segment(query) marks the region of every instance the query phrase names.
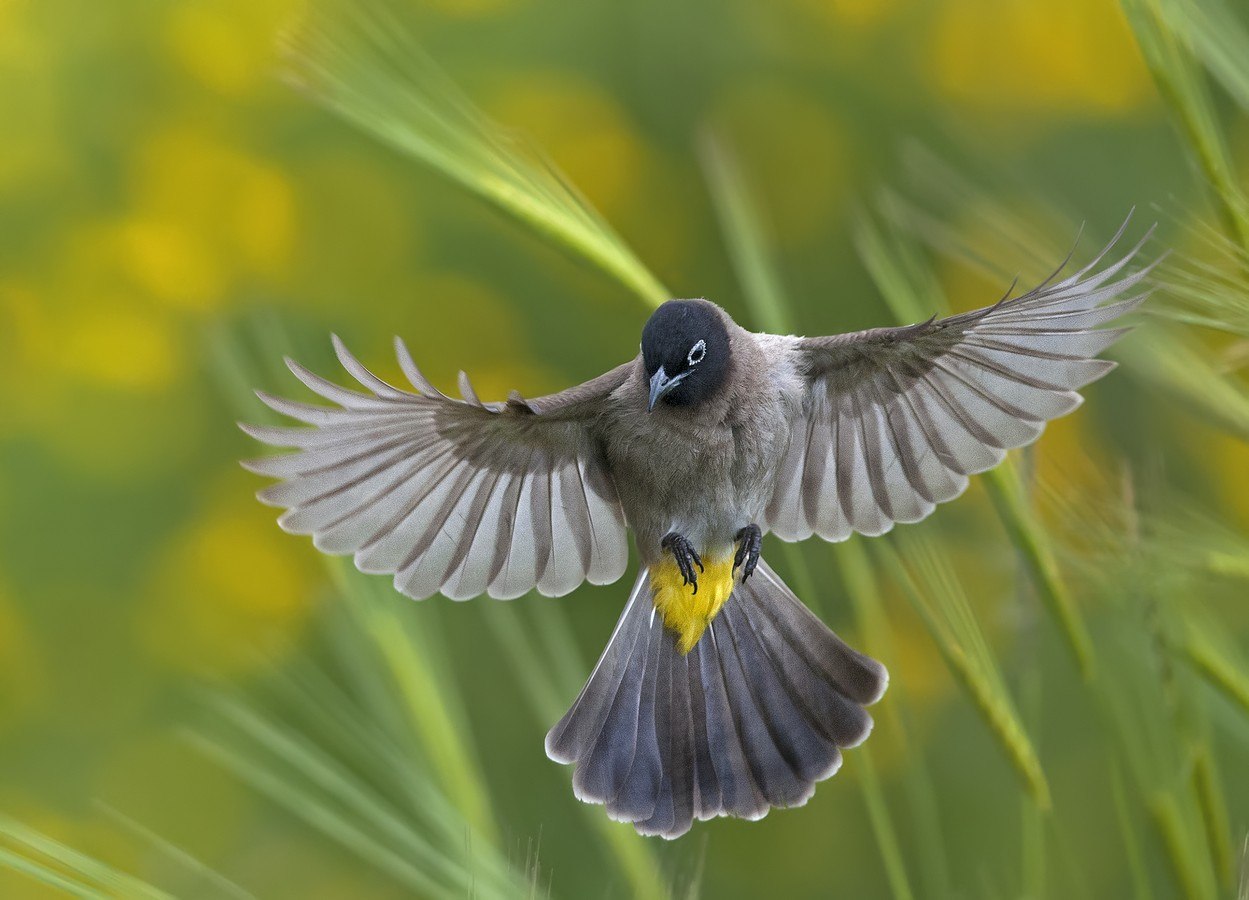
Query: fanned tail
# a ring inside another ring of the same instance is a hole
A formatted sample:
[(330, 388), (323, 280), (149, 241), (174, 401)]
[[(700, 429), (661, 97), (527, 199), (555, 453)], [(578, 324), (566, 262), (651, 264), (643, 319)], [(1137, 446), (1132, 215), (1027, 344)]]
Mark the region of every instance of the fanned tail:
[(654, 611), (648, 571), (641, 571), (608, 645), (573, 706), (546, 736), (546, 752), (556, 762), (575, 765), (573, 788), (579, 800), (604, 804), (611, 818), (632, 822), (640, 833), (675, 838), (689, 830), (693, 820), (728, 815), (757, 820), (771, 808), (801, 805), (814, 793), (815, 783), (834, 774), (841, 765), (841, 749), (858, 745), (869, 735), (873, 720), (864, 708), (880, 698), (888, 684), (884, 666), (847, 646), (796, 598), (763, 560), (752, 578), (735, 590), (691, 652), (681, 654), (677, 637)]

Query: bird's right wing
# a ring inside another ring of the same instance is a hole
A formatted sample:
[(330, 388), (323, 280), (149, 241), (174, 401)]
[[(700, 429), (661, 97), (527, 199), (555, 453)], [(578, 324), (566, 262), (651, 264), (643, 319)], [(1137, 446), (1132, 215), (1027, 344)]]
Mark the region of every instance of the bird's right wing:
[(764, 520), (784, 540), (801, 540), (814, 533), (836, 542), (856, 532), (878, 536), (898, 522), (916, 522), (929, 514), (936, 504), (960, 495), (972, 474), (994, 467), (1008, 450), (1034, 441), (1047, 421), (1068, 413), (1082, 402), (1077, 390), (1108, 372), (1115, 363), (1094, 358), (1126, 330), (1100, 328), (1134, 309), (1145, 298), (1129, 296), (1150, 268), (1120, 277), (1145, 240), (1122, 259), (1097, 272), (1114, 241), (1089, 265), (1062, 281), (1048, 281), (1021, 296), (938, 321), (824, 337), (795, 339), (791, 347), (807, 388)]
[(457, 600), (485, 594), (506, 600), (536, 589), (548, 596), (564, 595), (586, 580), (599, 585), (617, 580), (626, 569), (628, 549), (624, 515), (590, 426), (607, 395), (626, 377), (628, 363), (586, 383), (549, 397), (525, 400), (515, 393), (506, 403), (482, 403), (461, 372), (462, 402), (443, 395), (419, 371), (401, 340), (395, 340), (400, 365), (416, 392), (394, 388), (365, 369), (335, 336), (334, 348), (343, 367), (366, 389), (365, 393), (340, 387), (287, 360), (290, 370), (310, 389), (338, 406), (313, 406), (259, 393), (273, 410), (312, 427), (300, 428), (242, 425), (243, 431), (265, 443), (298, 451), (244, 462), (247, 469), (282, 480), (257, 494), (263, 502), (287, 509), (278, 522), (285, 531), (312, 535), (316, 547), (331, 554), (351, 554), (361, 572), (393, 574), (396, 589), (419, 600), (438, 592)]

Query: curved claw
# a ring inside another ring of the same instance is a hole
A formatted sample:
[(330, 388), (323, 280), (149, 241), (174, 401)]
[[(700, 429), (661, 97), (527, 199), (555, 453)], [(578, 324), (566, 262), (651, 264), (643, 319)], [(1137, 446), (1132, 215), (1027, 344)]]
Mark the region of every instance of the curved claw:
[(661, 546), (672, 553), (682, 576), (684, 585), (693, 585), (692, 593), (697, 594), (697, 575), (693, 569), (696, 564), (699, 571), (706, 571), (699, 555), (690, 542), (682, 535), (676, 532), (671, 532), (661, 540)]
[(743, 583), (753, 574), (759, 562), (761, 551), (762, 533), (758, 525), (751, 524), (739, 530), (735, 537), (739, 545), (734, 560), (734, 570), (741, 566)]

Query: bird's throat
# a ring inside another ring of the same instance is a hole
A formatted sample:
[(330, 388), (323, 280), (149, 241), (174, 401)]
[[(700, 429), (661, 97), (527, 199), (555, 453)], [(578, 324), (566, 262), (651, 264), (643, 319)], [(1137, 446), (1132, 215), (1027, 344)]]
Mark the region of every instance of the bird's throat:
[(677, 634), (680, 652), (685, 655), (691, 651), (734, 589), (733, 554), (731, 550), (721, 558), (703, 554), (704, 569), (698, 573), (696, 594), (690, 585), (685, 584), (675, 560), (667, 559), (650, 567), (650, 579), (654, 605), (666, 626)]

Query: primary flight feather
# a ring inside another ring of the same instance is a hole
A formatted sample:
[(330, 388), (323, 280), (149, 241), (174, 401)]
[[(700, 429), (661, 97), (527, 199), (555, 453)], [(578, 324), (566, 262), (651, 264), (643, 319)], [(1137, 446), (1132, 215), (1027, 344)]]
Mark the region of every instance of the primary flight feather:
[(337, 358), (365, 392), (345, 389), (288, 360), (294, 375), (335, 407), (312, 406), (260, 393), (267, 406), (309, 427), (241, 426), (259, 441), (296, 451), (245, 462), (250, 470), (279, 479), (259, 499), (285, 509), (278, 523), (329, 553), (351, 555), (361, 572), (393, 574), (396, 589), (415, 598), (567, 594), (583, 582), (613, 583), (627, 570), (629, 529), (643, 564), (614, 632), (582, 692), (545, 741), (551, 759), (574, 765), (573, 791), (647, 834), (677, 837), (699, 820), (725, 814), (757, 819), (772, 807), (802, 804), (841, 763), (841, 750), (864, 741), (873, 724), (864, 707), (881, 698), (888, 680), (884, 666), (848, 647), (802, 604), (759, 555), (764, 532), (793, 542), (816, 534), (832, 542), (919, 520), (966, 488), (969, 475), (986, 470), (1082, 402), (1077, 390), (1114, 367), (1096, 356), (1125, 331), (1106, 327), (1143, 301), (1134, 292), (1149, 269), (1124, 274), (1141, 245), (1100, 269), (1114, 242), (1077, 273), (979, 310), (910, 326), (812, 338), (750, 333), (707, 300), (673, 300), (658, 308), (644, 326), (639, 356), (586, 383), (546, 397), (483, 404), (462, 372), (457, 400), (434, 389), (397, 338), (398, 361), (413, 390), (393, 387), (366, 370), (335, 337)]

